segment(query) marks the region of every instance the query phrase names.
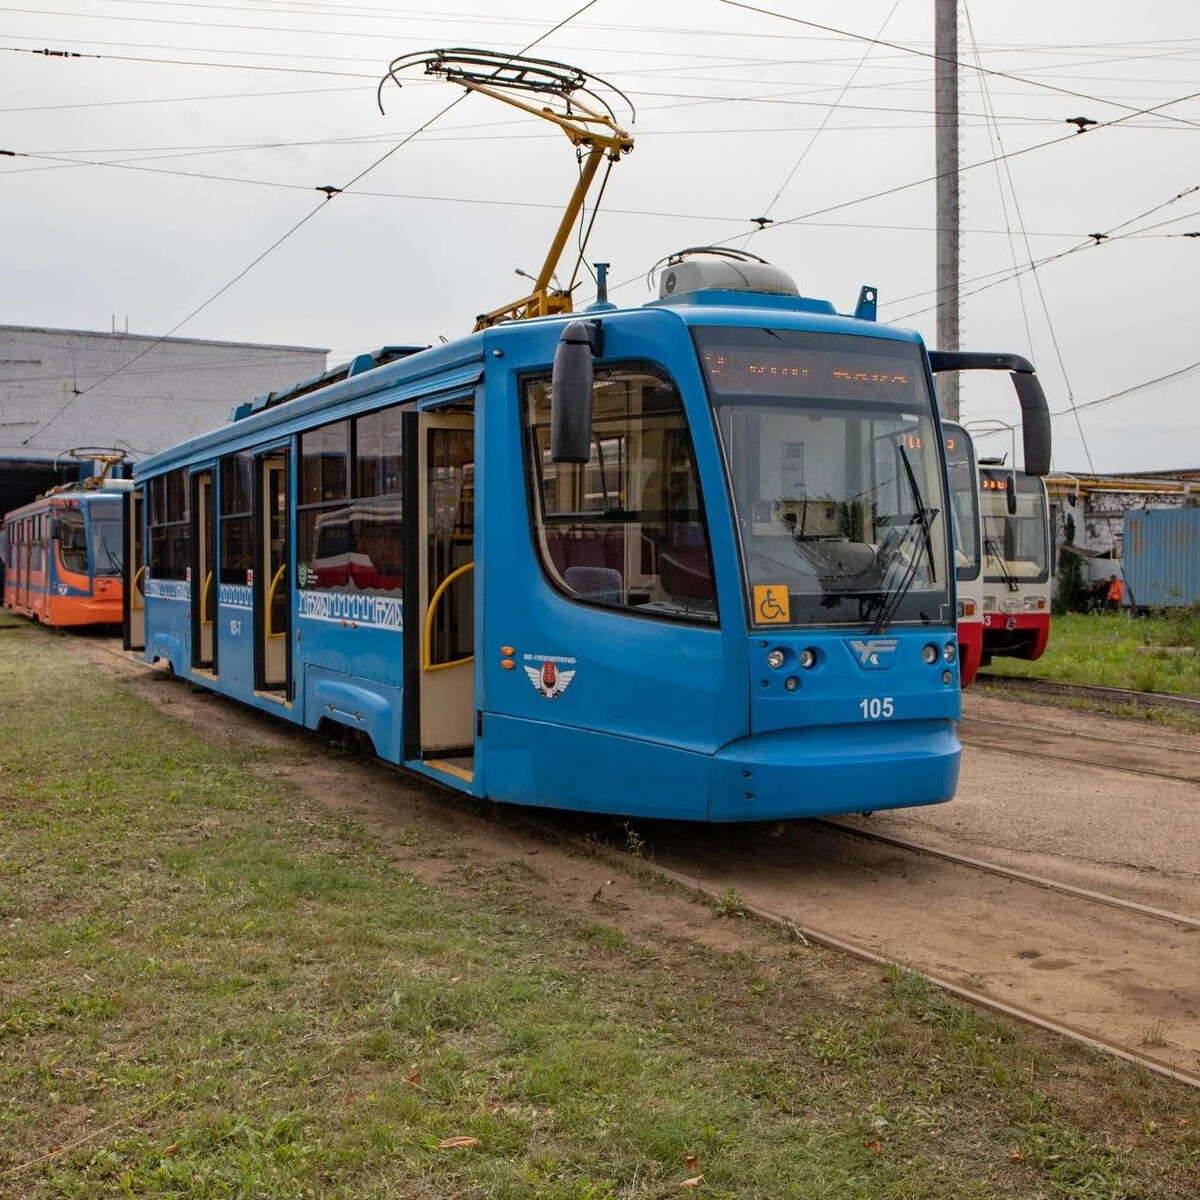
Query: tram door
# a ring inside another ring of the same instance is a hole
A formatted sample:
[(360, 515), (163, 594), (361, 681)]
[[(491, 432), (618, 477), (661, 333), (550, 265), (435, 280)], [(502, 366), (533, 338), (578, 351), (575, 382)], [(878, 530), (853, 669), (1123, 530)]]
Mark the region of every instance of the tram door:
[(216, 633), (215, 614), (217, 594), (217, 583), (215, 573), (215, 528), (216, 522), (214, 476), (210, 469), (193, 473), (191, 477), (192, 493), (191, 501), (192, 527), (191, 533), (193, 584), (192, 627), (193, 667), (216, 671)]
[(123, 592), (123, 603), (125, 610), (125, 650), (139, 650), (145, 648), (145, 566), (143, 532), (143, 509), (144, 493), (141, 488), (125, 493), (124, 504), (125, 532), (125, 578)]
[(284, 700), (290, 699), (290, 666), (289, 637), (291, 602), (291, 583), (289, 578), (288, 505), (288, 461), (286, 449), (280, 448), (256, 457), (256, 490), (255, 523), (256, 534), (254, 578), (256, 689)]
[(418, 583), (420, 602), (419, 742), (421, 754), (431, 765), (468, 780), (472, 775), (475, 719), (474, 670), (474, 544), (475, 474), (474, 419), (472, 414), (420, 413), (418, 438), (419, 514), (417, 533), (419, 562)]

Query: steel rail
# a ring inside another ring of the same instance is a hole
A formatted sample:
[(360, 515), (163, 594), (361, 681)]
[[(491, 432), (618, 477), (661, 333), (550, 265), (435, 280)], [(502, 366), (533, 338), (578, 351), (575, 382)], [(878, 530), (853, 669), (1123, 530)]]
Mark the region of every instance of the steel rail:
[[(1019, 1007), (987, 993), (972, 990), (924, 970), (915, 970), (910, 963), (881, 954), (862, 944), (798, 922), (784, 914), (750, 902), (744, 902), (745, 911), (756, 918), (778, 927), (800, 940), (827, 948), (879, 966), (896, 967), (920, 976), (933, 986), (962, 1001), (1070, 1040), (1147, 1070), (1156, 1075), (1200, 1090), (1200, 1076), (1113, 1041), (1109, 1041), (1029, 1008)], [(570, 844), (592, 856), (603, 850), (627, 866), (627, 856), (609, 841), (589, 840), (564, 831), (543, 819), (519, 813), (518, 821), (544, 836)], [(723, 890), (703, 882), (698, 878), (659, 864), (650, 859), (641, 859), (640, 869), (719, 903)]]
[[(1196, 777), (1180, 774), (1175, 774), (1150, 768), (1099, 762), (1093, 759), (1037, 750), (1023, 746), (1019, 747), (994, 744), (985, 740), (973, 741), (968, 734), (966, 742), (979, 748), (1026, 757), (1038, 757), (1052, 761), (1078, 764), (1101, 770), (1109, 770), (1131, 773), (1170, 780), (1175, 782), (1194, 783), (1200, 782)], [(969, 721), (975, 718), (963, 718)]]
[(1024, 688), (1037, 692), (1062, 695), (1075, 695), (1110, 701), (1121, 701), (1147, 707), (1165, 707), (1200, 713), (1200, 697), (1181, 694), (1147, 692), (1096, 685), (1074, 684), (1015, 676), (1000, 675), (980, 671), (976, 677), (980, 682), (1005, 688)]
[(964, 855), (907, 839), (847, 825), (828, 819), (816, 819), (814, 823), (866, 840), (872, 840), (941, 859), (1006, 878), (1012, 879), (1189, 928), (1200, 929), (1200, 918), (1163, 910), (1137, 902), (1050, 879), (1017, 869)]
[[(961, 1000), (1069, 1039), (1145, 1069), (1162, 1077), (1200, 1089), (1200, 1077), (1155, 1058), (1140, 1053), (1116, 1042), (1111, 1042), (1033, 1010), (1015, 1006), (989, 994), (971, 990), (925, 971), (914, 971), (934, 986)], [(746, 903), (746, 911), (763, 921), (776, 925), (807, 941), (880, 966), (893, 966), (912, 971), (910, 965), (880, 954), (863, 945), (811, 927), (801, 925), (785, 915), (755, 904)], [(650, 870), (661, 877), (714, 900), (721, 899), (719, 890), (683, 873), (643, 860), (641, 868)]]
[[(1129, 746), (1130, 737), (1117, 737), (1044, 726), (1034, 727), (1022, 722), (981, 717), (967, 714), (962, 717), (962, 723), (1001, 726), (1018, 729), (1033, 734), (1111, 743), (1123, 746)], [(1161, 742), (1143, 742), (1139, 745), (1148, 748), (1195, 755), (1200, 759), (1200, 751), (1171, 746)], [(1138, 728), (1139, 735), (1147, 731)]]

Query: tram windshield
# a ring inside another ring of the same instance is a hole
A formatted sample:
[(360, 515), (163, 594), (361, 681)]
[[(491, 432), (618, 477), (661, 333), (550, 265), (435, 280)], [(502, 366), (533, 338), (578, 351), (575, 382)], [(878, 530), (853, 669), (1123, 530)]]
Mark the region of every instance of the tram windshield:
[(977, 487), (977, 470), (970, 438), (960, 426), (943, 424), (943, 430), (946, 452), (951, 504), (953, 518), (954, 556), (957, 580), (973, 580), (978, 578), (981, 568)]
[(859, 336), (773, 329), (701, 327), (694, 331), (730, 474), (748, 586), (756, 622), (799, 625), (942, 623), (952, 619), (946, 505), (939, 448), (941, 437), (921, 349), (917, 344)]
[[(1011, 472), (982, 470), (980, 476), (985, 581), (992, 583), (1004, 583), (1013, 591), (1023, 584), (1048, 581), (1050, 572), (1049, 534), (1044, 486), (1039, 478)], [(1016, 514), (1008, 513), (1007, 491), (1016, 481)]]

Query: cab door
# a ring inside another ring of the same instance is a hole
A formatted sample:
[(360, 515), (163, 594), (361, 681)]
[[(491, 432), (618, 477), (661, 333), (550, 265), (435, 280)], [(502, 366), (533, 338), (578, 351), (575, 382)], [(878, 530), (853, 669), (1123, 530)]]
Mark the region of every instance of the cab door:
[(476, 592), (475, 551), (475, 446), (473, 413), (433, 411), (413, 414), (408, 418), (417, 436), (404, 444), (418, 446), (417, 455), (406, 458), (406, 469), (416, 472), (410, 486), (417, 503), (418, 520), (405, 526), (411, 530), (410, 556), (416, 569), (416, 603), (406, 609), (406, 759), (420, 759), (429, 767), (468, 783), (474, 775), (475, 691), (474, 637)]

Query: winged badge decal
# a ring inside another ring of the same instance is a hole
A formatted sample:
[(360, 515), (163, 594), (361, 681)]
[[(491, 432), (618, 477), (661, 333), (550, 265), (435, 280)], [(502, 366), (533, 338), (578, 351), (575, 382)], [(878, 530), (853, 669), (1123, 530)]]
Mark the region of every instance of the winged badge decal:
[(539, 694), (548, 699), (558, 698), (569, 686), (575, 675), (575, 669), (560, 669), (553, 661), (545, 660), (540, 666), (524, 665), (524, 670), (532, 685)]

